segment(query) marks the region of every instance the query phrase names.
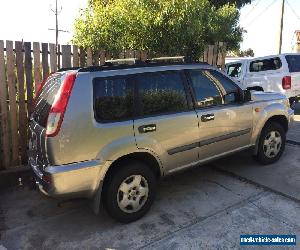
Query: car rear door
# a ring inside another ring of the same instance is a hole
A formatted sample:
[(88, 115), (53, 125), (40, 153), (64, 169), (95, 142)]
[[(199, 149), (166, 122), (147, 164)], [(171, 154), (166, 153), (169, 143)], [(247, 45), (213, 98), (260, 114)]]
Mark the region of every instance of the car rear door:
[(30, 165), (39, 168), (39, 170), (43, 170), (49, 163), (47, 154), (46, 141), (46, 129), (48, 116), (56, 95), (62, 83), (65, 74), (57, 73), (50, 76), (47, 80), (35, 99), (34, 109), (32, 114), (30, 118), (29, 127), (29, 135), (28, 156)]
[(191, 105), (189, 96), (187, 90), (185, 80), (184, 73), (180, 71), (162, 71), (149, 73), (137, 74), (134, 79), (137, 90), (137, 101), (136, 105), (137, 110), (137, 114), (134, 120), (134, 130), (138, 149), (149, 151), (157, 155), (163, 164), (164, 172), (171, 172), (187, 166), (198, 161), (198, 151), (197, 144), (199, 140), (199, 131), (197, 114)]
[(200, 160), (203, 160), (249, 146), (250, 142), (252, 127), (252, 104), (241, 104), (237, 98), (239, 89), (230, 79), (218, 71), (209, 69), (198, 69), (196, 70), (188, 70), (187, 73), (189, 75), (190, 81), (194, 95), (195, 105), (199, 120), (199, 156)]

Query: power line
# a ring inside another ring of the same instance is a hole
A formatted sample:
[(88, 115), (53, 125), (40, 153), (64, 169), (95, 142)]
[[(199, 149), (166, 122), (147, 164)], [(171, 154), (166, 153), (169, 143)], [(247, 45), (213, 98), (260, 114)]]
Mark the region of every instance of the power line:
[(256, 3), (251, 9), (245, 16), (245, 19), (248, 17), (257, 6), (261, 1), (262, 0), (258, 0)]
[(287, 3), (289, 7), (295, 16), (300, 20), (300, 17), (299, 16), (291, 5), (288, 0), (286, 0)]
[(256, 16), (246, 25), (244, 26), (246, 27), (250, 26), (255, 21), (263, 14), (277, 1), (275, 0), (273, 0), (267, 7)]

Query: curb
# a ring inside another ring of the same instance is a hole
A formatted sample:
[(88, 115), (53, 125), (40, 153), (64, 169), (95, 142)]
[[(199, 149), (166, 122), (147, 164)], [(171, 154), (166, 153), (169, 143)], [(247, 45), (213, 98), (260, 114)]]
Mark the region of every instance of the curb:
[(20, 167), (16, 167), (6, 170), (0, 171), (0, 190), (6, 188), (16, 186), (19, 184), (19, 178), (21, 178), (23, 184), (29, 181), (32, 176), (32, 171), (29, 166), (18, 166)]

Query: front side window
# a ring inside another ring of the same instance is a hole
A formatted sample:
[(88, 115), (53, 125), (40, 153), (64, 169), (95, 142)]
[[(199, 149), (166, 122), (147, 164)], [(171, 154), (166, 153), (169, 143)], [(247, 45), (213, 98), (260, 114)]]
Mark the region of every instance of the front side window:
[(160, 114), (172, 112), (180, 112), (188, 110), (187, 100), (181, 73), (177, 71), (170, 72), (162, 72), (148, 73), (136, 75), (136, 79), (135, 80), (137, 84), (139, 93), (139, 112), (141, 116), (144, 116)]
[(221, 92), (217, 85), (213, 76), (210, 70), (190, 70), (189, 72), (193, 89), (194, 89), (196, 105), (197, 108), (207, 107), (215, 105), (219, 105), (223, 103), (222, 98)]
[(271, 58), (267, 59), (252, 61), (250, 64), (250, 72), (256, 72), (272, 70), (276, 70), (281, 68), (282, 67), (282, 63), (280, 58), (278, 57), (274, 57), (276, 58)]
[(237, 64), (232, 64), (228, 66), (227, 73), (230, 77), (238, 77), (236, 78), (240, 77), (242, 66), (242, 64), (240, 63), (235, 63)]
[(129, 119), (132, 119), (133, 111), (133, 89), (131, 85), (126, 78), (121, 77), (119, 78), (96, 78), (93, 80), (94, 96), (94, 104), (95, 116), (96, 120), (102, 122), (117, 121)]
[(238, 101), (238, 96), (239, 90), (238, 88), (231, 79), (225, 76), (221, 73), (217, 71), (213, 70), (210, 71), (210, 72), (213, 77), (213, 79), (217, 84), (223, 88), (223, 92), (225, 93), (224, 98), (225, 105), (226, 104), (236, 102)]

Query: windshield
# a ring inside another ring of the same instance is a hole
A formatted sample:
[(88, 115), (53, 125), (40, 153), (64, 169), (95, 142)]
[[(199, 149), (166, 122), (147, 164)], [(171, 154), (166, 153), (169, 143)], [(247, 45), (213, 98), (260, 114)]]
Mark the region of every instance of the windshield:
[(285, 56), (288, 64), (289, 70), (289, 72), (300, 72), (300, 55), (287, 55)]

